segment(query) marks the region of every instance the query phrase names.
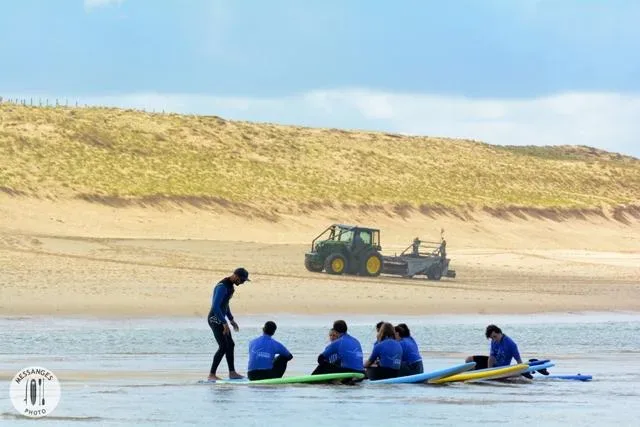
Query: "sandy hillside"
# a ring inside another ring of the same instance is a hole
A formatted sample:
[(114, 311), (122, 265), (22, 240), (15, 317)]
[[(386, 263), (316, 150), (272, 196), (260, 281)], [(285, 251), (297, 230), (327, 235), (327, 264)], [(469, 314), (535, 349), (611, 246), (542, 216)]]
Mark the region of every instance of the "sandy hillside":
[[(208, 309), (212, 284), (240, 264), (250, 269), (254, 281), (239, 292), (233, 306), (237, 313), (449, 313), (570, 311), (579, 310), (638, 310), (640, 306), (640, 160), (577, 145), (562, 147), (498, 147), (474, 141), (236, 122), (219, 118), (156, 114), (105, 108), (38, 108), (1, 104), (0, 115), (0, 314), (204, 315)], [(380, 227), (384, 254), (400, 252), (416, 237), (437, 241), (443, 228), (457, 278), (435, 282), (422, 279), (339, 277), (307, 272), (302, 261), (312, 239), (333, 221)]]

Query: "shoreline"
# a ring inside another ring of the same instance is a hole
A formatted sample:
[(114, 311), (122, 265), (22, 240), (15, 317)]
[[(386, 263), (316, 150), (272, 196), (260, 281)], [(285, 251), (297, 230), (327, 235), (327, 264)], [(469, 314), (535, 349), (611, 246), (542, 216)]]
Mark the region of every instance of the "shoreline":
[[(238, 323), (245, 327), (262, 327), (267, 314), (279, 321), (296, 321), (299, 326), (316, 325), (316, 320), (331, 321), (340, 318), (348, 318), (355, 324), (367, 323), (373, 320), (385, 318), (431, 321), (435, 324), (448, 322), (453, 319), (462, 324), (474, 324), (478, 322), (477, 318), (514, 319), (512, 323), (523, 324), (535, 324), (542, 320), (554, 319), (561, 320), (566, 320), (570, 323), (588, 323), (626, 321), (640, 321), (640, 310), (621, 310), (582, 311), (546, 311), (531, 313), (510, 313), (506, 312), (484, 313), (461, 312), (420, 314), (390, 313), (335, 313), (308, 314), (288, 312), (256, 313), (244, 313), (236, 315)], [(139, 323), (153, 323), (159, 320), (165, 321), (189, 322), (202, 320), (202, 316), (188, 315), (101, 315), (79, 314), (1, 314), (0, 322), (31, 321), (42, 321), (53, 319), (58, 322), (124, 322), (135, 321)]]

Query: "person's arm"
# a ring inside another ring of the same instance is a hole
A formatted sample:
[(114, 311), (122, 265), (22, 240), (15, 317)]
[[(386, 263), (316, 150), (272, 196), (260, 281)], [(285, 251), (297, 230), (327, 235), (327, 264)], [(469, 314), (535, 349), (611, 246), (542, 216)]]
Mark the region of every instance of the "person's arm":
[(487, 363), (488, 368), (492, 368), (494, 366), (496, 362), (495, 353), (495, 346), (493, 342), (492, 342), (490, 346), (490, 352), (488, 360), (488, 365)]
[(364, 364), (364, 367), (367, 368), (371, 366), (376, 360), (379, 356), (379, 347), (378, 345), (374, 345), (372, 352), (368, 359)]
[(290, 361), (293, 357), (293, 356), (290, 352), (283, 344), (279, 343), (278, 342), (278, 347), (277, 351), (280, 356), (288, 361)]
[(522, 362), (518, 347), (517, 348), (517, 344), (513, 341), (511, 341), (512, 346), (512, 350), (513, 358), (519, 363), (517, 364), (521, 364), (524, 362)]
[(226, 315), (230, 322), (235, 332), (239, 331), (239, 327), (237, 323), (238, 322), (235, 322), (234, 318), (230, 310), (230, 305), (227, 305), (227, 311)]
[(213, 310), (216, 317), (223, 325), (226, 325), (225, 313), (222, 310), (222, 302), (226, 296), (228, 290), (224, 286), (220, 286), (215, 289), (213, 297)]
[(318, 362), (319, 364), (326, 363), (330, 361), (332, 355), (337, 353), (338, 348), (339, 344), (339, 340), (336, 340), (327, 345), (324, 351), (320, 354), (318, 358)]
[(492, 368), (495, 364), (496, 359), (495, 358), (494, 356), (490, 356), (488, 360), (488, 368)]

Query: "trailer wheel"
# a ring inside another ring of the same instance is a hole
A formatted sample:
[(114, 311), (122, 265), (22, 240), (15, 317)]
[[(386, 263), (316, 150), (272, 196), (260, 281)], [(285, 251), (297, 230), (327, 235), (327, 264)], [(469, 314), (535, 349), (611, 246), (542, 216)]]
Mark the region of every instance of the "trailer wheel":
[(363, 275), (370, 276), (372, 277), (380, 275), (382, 271), (383, 261), (381, 255), (376, 252), (372, 252), (363, 257), (360, 273)]
[(340, 275), (344, 273), (347, 269), (347, 260), (343, 255), (339, 253), (335, 253), (328, 256), (325, 261), (324, 267), (327, 273), (336, 275)]

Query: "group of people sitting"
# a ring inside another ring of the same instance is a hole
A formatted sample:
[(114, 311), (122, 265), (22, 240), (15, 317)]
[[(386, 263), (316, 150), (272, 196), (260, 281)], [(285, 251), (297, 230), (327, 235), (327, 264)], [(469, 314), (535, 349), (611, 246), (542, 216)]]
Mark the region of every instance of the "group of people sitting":
[[(424, 373), (423, 361), (417, 344), (411, 335), (409, 327), (404, 322), (395, 326), (387, 322), (378, 322), (376, 326), (376, 340), (373, 344), (369, 357), (364, 361), (361, 345), (357, 338), (349, 334), (346, 322), (342, 320), (336, 320), (329, 332), (330, 342), (318, 357), (318, 365), (311, 375), (352, 372), (364, 374), (368, 380), (377, 380)], [(290, 351), (273, 337), (277, 327), (273, 321), (267, 321), (263, 328), (263, 335), (252, 340), (249, 345), (248, 379), (252, 380), (280, 378), (284, 375), (288, 363), (293, 357)], [(475, 370), (509, 365), (514, 358), (517, 363), (522, 363), (518, 348), (515, 342), (503, 333), (501, 329), (495, 325), (488, 325), (485, 332), (486, 338), (491, 340), (491, 348), (489, 356), (476, 355), (467, 357), (466, 362), (476, 362)]]
[[(351, 372), (362, 373), (369, 379), (374, 380), (423, 373), (423, 364), (418, 345), (410, 334), (409, 326), (402, 323), (395, 326), (386, 322), (379, 322), (376, 326), (377, 335), (369, 358), (365, 361), (363, 357), (362, 347), (358, 339), (349, 334), (345, 320), (336, 320), (329, 332), (330, 342), (318, 357), (318, 365), (312, 373), (314, 375)], [(283, 344), (273, 338), (277, 325), (272, 321), (267, 321), (263, 328), (263, 335), (252, 340), (249, 345), (248, 379), (253, 380), (283, 377), (287, 364), (294, 356)]]

